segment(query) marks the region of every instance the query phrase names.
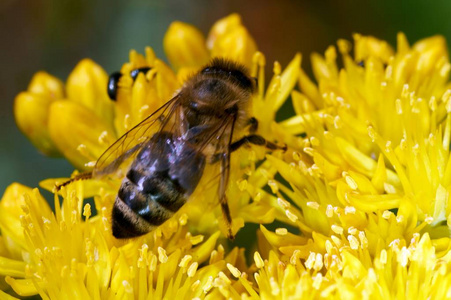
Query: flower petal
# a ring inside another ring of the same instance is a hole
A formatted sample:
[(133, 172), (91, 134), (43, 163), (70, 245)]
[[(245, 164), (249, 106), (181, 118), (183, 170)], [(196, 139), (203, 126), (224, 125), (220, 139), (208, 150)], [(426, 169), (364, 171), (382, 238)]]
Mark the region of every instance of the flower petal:
[(64, 98), (63, 86), (62, 82), (56, 78), (44, 72), (38, 72), (33, 77), (29, 85), (27, 92), (23, 92), (16, 96), (14, 103), (14, 111), (16, 123), (21, 131), (29, 138), (33, 145), (45, 154), (51, 156), (59, 156), (60, 154), (49, 135), (47, 126), (48, 120), (48, 110), (50, 105), (53, 101)]
[[(13, 241), (7, 244), (11, 257), (21, 257), (20, 252), (26, 248), (22, 224), (21, 223), (20, 216), (24, 214), (23, 209), (25, 203), (24, 194), (32, 194), (32, 189), (18, 183), (12, 183), (5, 191), (0, 202), (0, 227), (2, 231), (2, 235), (5, 239), (7, 237)], [(10, 247), (14, 246), (14, 248)]]
[(27, 92), (22, 92), (15, 98), (14, 107), (15, 119), (18, 127), (30, 140), (35, 147), (45, 154), (51, 156), (59, 156), (60, 154), (58, 150), (49, 135), (47, 126), (48, 118), (48, 110), (51, 100), (45, 96), (40, 95)]
[(210, 51), (213, 48), (216, 41), (219, 38), (239, 27), (242, 26), (241, 19), (240, 15), (233, 13), (228, 16), (221, 19), (215, 22), (215, 23), (210, 30), (207, 40), (207, 46)]
[(113, 120), (113, 105), (107, 94), (107, 84), (108, 76), (102, 68), (90, 59), (85, 59), (79, 62), (70, 75), (67, 80), (67, 95), (70, 100), (78, 103), (93, 111), (96, 117), (100, 119), (107, 124), (112, 124)]
[(59, 149), (70, 162), (80, 170), (86, 170), (93, 166), (85, 165), (90, 162), (95, 162), (108, 146), (114, 142), (116, 138), (114, 131), (109, 123), (104, 123), (102, 119), (97, 118), (94, 112), (81, 105), (71, 101), (56, 101), (50, 106), (49, 121), (49, 129), (51, 137)]
[(220, 36), (215, 40), (211, 53), (211, 57), (222, 57), (230, 59), (240, 63), (244, 65), (249, 68), (252, 66), (252, 59), (257, 50), (257, 46), (254, 40), (249, 33), (245, 27), (241, 26), (236, 26), (230, 31)]
[(199, 30), (193, 26), (182, 22), (173, 22), (166, 33), (163, 42), (165, 52), (172, 66), (177, 70), (182, 67), (200, 67), (208, 62), (209, 56), (206, 46), (205, 38)]

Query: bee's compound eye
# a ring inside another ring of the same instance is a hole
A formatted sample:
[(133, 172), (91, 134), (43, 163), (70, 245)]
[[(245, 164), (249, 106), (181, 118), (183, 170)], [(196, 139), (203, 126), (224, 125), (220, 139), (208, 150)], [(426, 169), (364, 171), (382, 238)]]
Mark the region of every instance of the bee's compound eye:
[(149, 67), (143, 67), (141, 68), (135, 69), (130, 72), (130, 76), (131, 76), (133, 80), (137, 80), (136, 79), (139, 73), (141, 73), (145, 74), (150, 70), (152, 69)]
[(120, 78), (123, 75), (119, 72), (114, 72), (109, 76), (107, 88), (107, 92), (110, 99), (114, 101), (116, 100), (117, 96), (118, 83)]

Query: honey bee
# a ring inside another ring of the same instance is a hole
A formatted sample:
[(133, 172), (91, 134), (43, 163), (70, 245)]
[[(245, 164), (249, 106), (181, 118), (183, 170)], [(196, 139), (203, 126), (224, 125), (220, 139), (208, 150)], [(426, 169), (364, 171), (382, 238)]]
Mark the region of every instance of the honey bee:
[[(228, 60), (215, 58), (197, 74), (190, 78), (173, 98), (121, 137), (102, 154), (91, 173), (82, 174), (58, 186), (59, 188), (77, 179), (96, 178), (115, 173), (125, 161), (132, 161), (119, 190), (112, 211), (112, 233), (117, 238), (131, 238), (143, 235), (151, 231), (166, 221), (182, 207), (196, 188), (202, 176), (206, 164), (217, 164), (220, 172), (218, 190), (219, 201), (227, 227), (227, 234), (230, 239), (234, 238), (231, 227), (232, 219), (227, 201), (226, 190), (229, 178), (231, 153), (247, 143), (264, 146), (272, 150), (285, 148), (265, 140), (262, 136), (255, 134), (258, 126), (257, 120), (249, 115), (251, 97), (256, 89), (256, 82), (248, 73), (245, 67)], [(243, 132), (241, 139), (234, 139), (234, 135)], [(249, 133), (243, 136), (246, 128)]]

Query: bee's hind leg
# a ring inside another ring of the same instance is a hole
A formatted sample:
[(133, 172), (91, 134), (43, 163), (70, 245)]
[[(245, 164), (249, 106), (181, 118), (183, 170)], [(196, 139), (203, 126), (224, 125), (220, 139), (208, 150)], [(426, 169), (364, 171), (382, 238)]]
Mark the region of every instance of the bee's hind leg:
[(242, 146), (248, 143), (252, 144), (257, 145), (265, 146), (267, 149), (274, 150), (278, 150), (278, 149), (286, 151), (287, 150), (287, 146), (286, 145), (282, 146), (280, 146), (272, 142), (266, 140), (266, 139), (259, 135), (253, 134), (242, 137), (241, 139), (240, 139), (234, 142), (230, 145), (230, 151), (232, 152), (237, 150)]
[(77, 175), (62, 183), (58, 184), (55, 185), (55, 189), (57, 192), (62, 189), (61, 188), (70, 184), (73, 182), (80, 180), (92, 179), (92, 172), (86, 172), (84, 173), (77, 174)]
[(222, 153), (220, 157), (221, 165), (220, 163), (221, 172), (221, 176), (220, 180), (218, 194), (219, 192), (219, 199), (224, 219), (226, 223), (227, 232), (227, 236), (230, 240), (234, 240), (235, 237), (232, 230), (232, 219), (229, 208), (226, 193), (226, 188), (229, 177), (230, 167), (230, 153)]
[[(270, 150), (281, 150), (285, 151), (287, 150), (287, 146), (286, 145), (282, 146), (280, 146), (272, 142), (268, 141), (260, 135), (252, 134), (253, 135), (249, 135), (245, 136), (238, 140), (230, 144), (229, 149), (229, 153), (233, 152), (237, 150), (244, 145), (249, 143), (251, 144), (263, 146)], [(209, 162), (213, 164), (214, 163), (218, 162), (224, 154), (225, 153), (215, 153), (211, 158)]]

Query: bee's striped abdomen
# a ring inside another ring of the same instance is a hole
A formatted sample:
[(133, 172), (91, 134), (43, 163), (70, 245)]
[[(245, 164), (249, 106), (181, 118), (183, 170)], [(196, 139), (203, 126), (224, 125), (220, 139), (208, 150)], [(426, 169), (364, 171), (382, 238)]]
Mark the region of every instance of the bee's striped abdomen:
[[(129, 238), (139, 236), (149, 232), (166, 221), (186, 203), (187, 199), (199, 182), (205, 162), (204, 156), (195, 153), (186, 143), (178, 144), (172, 140), (172, 135), (163, 132), (149, 142), (149, 146), (144, 148), (135, 160), (122, 183), (113, 208), (113, 235), (117, 238)], [(194, 168), (198, 171), (186, 181), (186, 168)], [(155, 151), (156, 147), (160, 150)]]

